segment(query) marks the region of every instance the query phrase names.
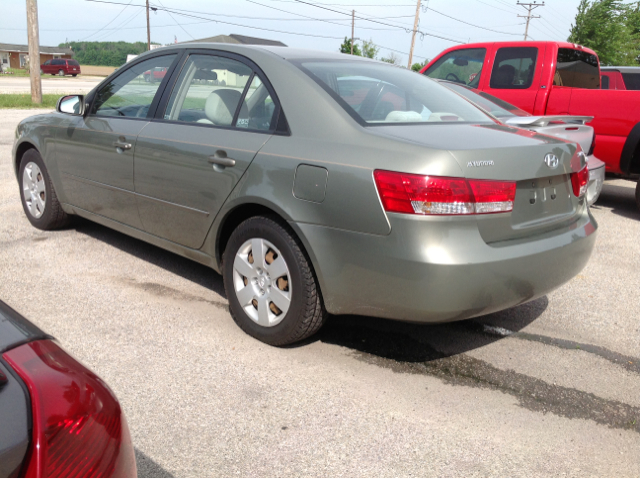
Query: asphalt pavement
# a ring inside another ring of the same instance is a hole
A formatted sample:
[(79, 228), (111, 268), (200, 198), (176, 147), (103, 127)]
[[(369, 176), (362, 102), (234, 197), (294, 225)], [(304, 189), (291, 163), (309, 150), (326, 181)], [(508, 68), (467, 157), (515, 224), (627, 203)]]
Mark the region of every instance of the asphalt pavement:
[(634, 183), (620, 180), (607, 183), (593, 213), (599, 224), (598, 241), (590, 263), (576, 278), (548, 296), (503, 312), (447, 325), (421, 326), (363, 317), (331, 317), (321, 332), (302, 345), (283, 349), (267, 346), (245, 335), (230, 318), (221, 277), (208, 268), (85, 220), (64, 231), (45, 232), (34, 229), (24, 216), (11, 163), (11, 148), (16, 122), (34, 112), (1, 110), (0, 120), (0, 298), (57, 338), (63, 346), (107, 381), (122, 402), (136, 446), (139, 476), (640, 476), (640, 214), (634, 202)]
[[(70, 77), (70, 76), (61, 77), (44, 75), (41, 77), (42, 89), (43, 94), (56, 93), (83, 94), (87, 93), (101, 81), (105, 78), (101, 77), (87, 76)], [(0, 77), (0, 94), (15, 93), (30, 93), (30, 77), (16, 77), (8, 75), (4, 75)]]

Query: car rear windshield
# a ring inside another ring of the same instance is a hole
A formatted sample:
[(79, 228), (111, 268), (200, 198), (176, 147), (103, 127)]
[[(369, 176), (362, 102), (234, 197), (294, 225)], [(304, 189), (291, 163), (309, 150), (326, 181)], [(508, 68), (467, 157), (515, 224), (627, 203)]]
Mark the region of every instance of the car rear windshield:
[(553, 84), (557, 86), (592, 89), (600, 89), (600, 79), (598, 58), (594, 55), (583, 51), (565, 48), (560, 48), (558, 52), (557, 65), (555, 74)]
[(373, 125), (404, 123), (479, 122), (485, 123), (493, 121), (484, 112), (433, 80), (409, 70), (373, 61), (355, 61), (351, 60), (337, 61), (305, 60), (293, 62), (326, 90), (349, 114), (362, 124)]
[(481, 91), (475, 90), (457, 83), (449, 82), (441, 82), (444, 86), (458, 93), (498, 118), (507, 118), (517, 116), (529, 116), (529, 114), (515, 106), (504, 101), (494, 96)]
[(68, 65), (73, 66), (79, 66), (79, 63), (75, 60), (68, 60)]
[(626, 89), (629, 90), (640, 90), (640, 73), (624, 73), (623, 71), (622, 75)]

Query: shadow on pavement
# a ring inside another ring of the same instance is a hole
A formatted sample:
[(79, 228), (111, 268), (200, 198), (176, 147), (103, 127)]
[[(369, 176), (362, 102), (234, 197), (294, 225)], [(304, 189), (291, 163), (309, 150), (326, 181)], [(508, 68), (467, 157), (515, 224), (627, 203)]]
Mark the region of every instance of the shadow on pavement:
[(169, 472), (146, 455), (142, 452), (139, 449), (135, 448), (135, 452), (138, 476), (139, 477), (176, 477)]
[(212, 290), (226, 299), (222, 277), (210, 268), (196, 262), (106, 227), (81, 218), (76, 218), (75, 228), (78, 232), (110, 245), (136, 257), (182, 277), (190, 281)]
[(635, 194), (636, 183), (629, 181), (629, 187), (604, 183), (602, 191), (596, 203), (592, 207), (593, 209), (606, 208), (611, 209), (612, 213), (627, 218), (635, 220), (640, 220), (640, 211), (636, 203)]
[(405, 323), (377, 318), (356, 316), (330, 316), (323, 328), (311, 341), (317, 340), (346, 347), (364, 353), (401, 362), (427, 362), (452, 356), (485, 346), (522, 329), (535, 320), (545, 311), (548, 305), (548, 300), (545, 296), (529, 303), (496, 313), (464, 321), (434, 325)]

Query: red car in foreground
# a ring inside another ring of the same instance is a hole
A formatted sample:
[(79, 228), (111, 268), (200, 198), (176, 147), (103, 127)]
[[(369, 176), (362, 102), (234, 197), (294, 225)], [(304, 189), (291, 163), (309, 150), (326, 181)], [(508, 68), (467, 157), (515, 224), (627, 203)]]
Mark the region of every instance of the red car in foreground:
[(68, 59), (51, 59), (53, 60), (48, 60), (40, 66), (40, 70), (41, 74), (47, 74), (63, 76), (70, 75), (74, 77), (81, 73), (80, 65), (76, 60)]
[[(498, 97), (534, 115), (566, 115), (595, 117), (590, 124), (596, 132), (595, 156), (605, 162), (607, 171), (634, 180), (640, 176), (640, 92), (600, 89), (600, 62), (594, 51), (576, 44), (561, 42), (514, 41), (467, 44), (453, 47), (442, 52), (420, 71), (429, 77), (457, 82)], [(636, 197), (640, 208), (640, 182), (636, 189)]]
[(72, 357), (52, 338), (0, 301), (0, 477), (137, 477), (134, 451), (126, 421), (118, 401), (106, 383)]

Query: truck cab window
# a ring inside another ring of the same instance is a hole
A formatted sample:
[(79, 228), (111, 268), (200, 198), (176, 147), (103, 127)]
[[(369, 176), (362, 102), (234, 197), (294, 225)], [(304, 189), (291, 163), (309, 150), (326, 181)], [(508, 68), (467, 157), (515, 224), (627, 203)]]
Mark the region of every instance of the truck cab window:
[(490, 87), (497, 89), (524, 89), (529, 88), (532, 84), (535, 71), (538, 49), (535, 47), (506, 47), (498, 49), (495, 59), (490, 81)]
[(431, 66), (424, 74), (429, 77), (436, 79), (442, 79), (452, 81), (472, 87), (477, 88), (479, 84), (482, 69), (487, 49), (481, 48), (476, 49), (462, 49), (453, 51), (444, 55)]
[(556, 71), (554, 78), (554, 85), (577, 88), (596, 89), (600, 89), (600, 76), (598, 59), (595, 55), (582, 51), (565, 48), (560, 48), (558, 52)]

